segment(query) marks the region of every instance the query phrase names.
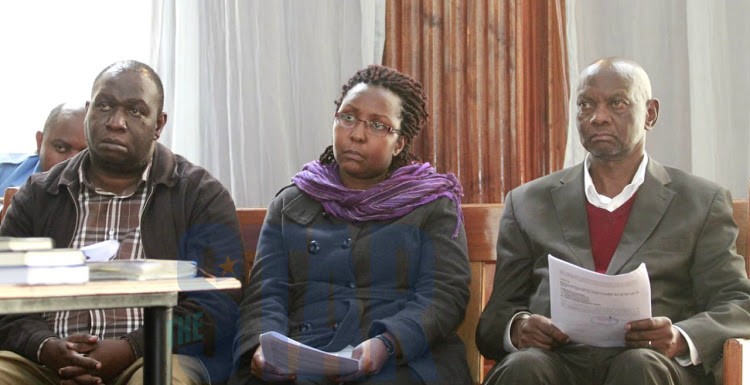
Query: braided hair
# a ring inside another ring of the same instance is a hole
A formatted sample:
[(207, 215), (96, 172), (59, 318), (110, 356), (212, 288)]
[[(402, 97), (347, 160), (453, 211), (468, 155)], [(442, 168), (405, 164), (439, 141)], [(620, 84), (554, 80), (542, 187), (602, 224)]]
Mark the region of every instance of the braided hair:
[[(391, 91), (398, 96), (401, 101), (401, 122), (399, 134), (405, 137), (405, 145), (402, 151), (392, 159), (389, 170), (391, 172), (401, 167), (421, 161), (418, 157), (411, 152), (413, 140), (421, 131), (425, 125), (429, 115), (426, 108), (426, 98), (421, 84), (409, 76), (391, 68), (379, 65), (372, 65), (360, 70), (343, 85), (341, 97), (335, 102), (338, 109), (349, 91), (358, 84), (362, 83), (380, 86)], [(331, 164), (336, 162), (334, 157), (333, 146), (331, 145), (324, 150), (319, 159), (322, 164)]]

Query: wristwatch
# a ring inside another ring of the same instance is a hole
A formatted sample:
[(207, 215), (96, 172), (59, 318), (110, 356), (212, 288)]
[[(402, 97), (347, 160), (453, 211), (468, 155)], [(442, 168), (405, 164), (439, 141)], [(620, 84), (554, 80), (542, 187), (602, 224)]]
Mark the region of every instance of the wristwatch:
[(380, 334), (373, 337), (379, 340), (383, 343), (386, 348), (387, 353), (389, 357), (391, 357), (395, 355), (395, 350), (393, 344), (388, 338), (381, 334)]

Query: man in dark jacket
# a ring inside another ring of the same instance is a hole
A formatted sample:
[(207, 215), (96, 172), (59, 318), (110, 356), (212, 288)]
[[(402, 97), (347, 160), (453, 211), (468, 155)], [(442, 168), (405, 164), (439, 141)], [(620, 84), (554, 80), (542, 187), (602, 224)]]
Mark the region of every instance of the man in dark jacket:
[[(156, 142), (168, 118), (163, 111), (163, 88), (158, 75), (147, 65), (132, 60), (109, 65), (96, 78), (84, 122), (88, 149), (48, 173), (36, 174), (18, 191), (0, 229), (3, 236), (45, 236), (53, 238), (57, 247), (79, 247), (111, 239), (121, 241), (116, 259), (139, 259), (146, 258), (194, 260), (202, 272), (210, 275), (242, 277), (242, 249), (235, 206), (227, 190), (205, 170), (190, 163)], [(76, 384), (118, 383), (127, 384), (142, 383), (142, 356), (145, 343), (143, 333), (143, 308), (75, 311), (1, 317), (0, 327), (0, 383), (58, 384), (64, 379)], [(175, 383), (198, 384), (220, 382), (227, 378), (231, 368), (231, 345), (237, 313), (237, 300), (224, 292), (180, 294), (174, 317), (200, 326), (197, 341), (184, 341), (180, 330), (175, 330), (177, 343), (173, 357), (173, 379)]]

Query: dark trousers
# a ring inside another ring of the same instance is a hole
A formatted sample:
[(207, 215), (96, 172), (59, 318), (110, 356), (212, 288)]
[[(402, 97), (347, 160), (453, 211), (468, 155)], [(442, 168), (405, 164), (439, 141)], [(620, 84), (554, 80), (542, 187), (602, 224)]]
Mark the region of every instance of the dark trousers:
[[(377, 375), (371, 376), (352, 382), (345, 384), (368, 385), (424, 385), (424, 382), (407, 366), (386, 365)], [(228, 384), (233, 385), (336, 385), (336, 383), (325, 378), (299, 378), (293, 382), (276, 383), (266, 382), (250, 374), (249, 367), (242, 369), (235, 374)]]
[(634, 384), (673, 385), (712, 385), (714, 381), (713, 376), (704, 374), (702, 367), (690, 366), (684, 367), (675, 361), (654, 350), (648, 349), (614, 348), (599, 348), (582, 345), (570, 345), (550, 351), (534, 348), (523, 349), (508, 355), (491, 369), (485, 380), (484, 385), (514, 385), (518, 384), (531, 385), (577, 385), (581, 384), (604, 385), (630, 385)]

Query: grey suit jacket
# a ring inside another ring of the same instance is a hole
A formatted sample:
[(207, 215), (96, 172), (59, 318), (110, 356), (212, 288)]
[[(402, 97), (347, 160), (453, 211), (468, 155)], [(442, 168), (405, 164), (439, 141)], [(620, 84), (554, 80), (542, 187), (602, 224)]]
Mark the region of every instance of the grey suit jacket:
[[(750, 337), (750, 282), (746, 276), (743, 258), (736, 253), (735, 242), (738, 232), (732, 216), (732, 201), (728, 191), (711, 182), (649, 160), (644, 182), (639, 189), (621, 240), (607, 270), (607, 274), (622, 274), (636, 269), (642, 262), (646, 263), (651, 283), (653, 316), (665, 316), (687, 333), (695, 344), (707, 373), (721, 360), (723, 341), (730, 337)], [(497, 248), (497, 263), (493, 292), (479, 322), (477, 333), (477, 345), (484, 356), (498, 360), (508, 353), (503, 350), (504, 329), (514, 314), (522, 310), (550, 317), (548, 267), (547, 254), (594, 271), (585, 205), (583, 166), (579, 164), (525, 184), (511, 191), (506, 198)]]

